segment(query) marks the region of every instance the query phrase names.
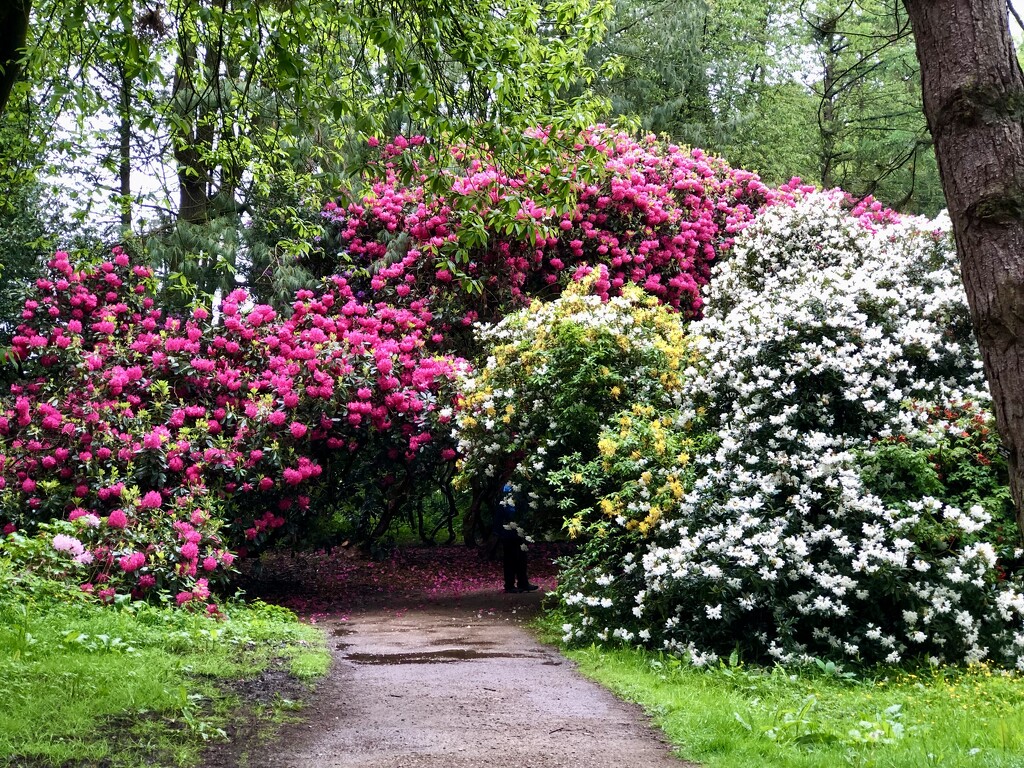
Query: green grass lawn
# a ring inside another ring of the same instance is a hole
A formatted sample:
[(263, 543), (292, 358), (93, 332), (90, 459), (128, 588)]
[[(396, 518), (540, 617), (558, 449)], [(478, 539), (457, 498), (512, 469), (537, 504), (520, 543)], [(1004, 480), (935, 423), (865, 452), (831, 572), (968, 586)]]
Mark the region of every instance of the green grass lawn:
[[(321, 631), (301, 623), (287, 610), (261, 604), (228, 606), (223, 621), (169, 607), (156, 607), (137, 602), (107, 608), (77, 600), (48, 582), (6, 582), (0, 572), (0, 766), (150, 766), (186, 766), (198, 764), (202, 748), (211, 740), (223, 740), (240, 704), (253, 705), (232, 692), (231, 684), (271, 670), (283, 670), (306, 682), (325, 673), (330, 662)], [(281, 699), (257, 706), (257, 716), (269, 723), (281, 712), (295, 707), (291, 700)]]
[(836, 766), (918, 768), (925, 766), (1015, 768), (1024, 767), (1024, 678), (982, 667), (922, 671), (876, 670), (868, 677), (848, 677), (833, 667), (798, 670), (723, 665), (711, 670), (696, 669), (671, 658), (639, 651), (590, 648), (566, 651), (586, 675), (644, 707), (684, 757), (712, 768), (832, 768)]

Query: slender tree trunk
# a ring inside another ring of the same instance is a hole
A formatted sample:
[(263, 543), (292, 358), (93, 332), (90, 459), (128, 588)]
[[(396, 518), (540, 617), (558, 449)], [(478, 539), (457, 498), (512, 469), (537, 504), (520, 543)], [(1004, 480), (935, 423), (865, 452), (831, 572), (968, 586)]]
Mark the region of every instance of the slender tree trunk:
[(197, 93), (190, 76), (196, 61), (194, 49), (179, 51), (172, 93), (177, 102), (179, 122), (173, 130), (174, 150), (179, 188), (178, 220), (190, 223), (201, 223), (208, 220), (210, 204), (210, 171), (204, 151), (212, 140), (213, 132), (202, 103), (206, 95)]
[(1019, 525), (1024, 532), (1024, 118), (1024, 77), (1010, 36), (1006, 0), (904, 0), (913, 28), (921, 70), (925, 114), (934, 140), (943, 187), (946, 194), (974, 327), (982, 353), (999, 430), (1009, 454), (1011, 485)]
[(836, 147), (838, 130), (835, 112), (835, 80), (834, 75), (835, 61), (830, 48), (825, 56), (823, 74), (823, 93), (819, 108), (819, 128), (821, 147), (820, 170), (820, 183), (824, 189), (829, 189), (835, 186), (833, 178), (834, 164), (837, 159)]
[(0, 0), (0, 115), (3, 114), (13, 88), (20, 75), (20, 61), (27, 38), (32, 0)]
[[(211, 117), (211, 84), (218, 73), (211, 71), (210, 64), (217, 52), (207, 48), (202, 58), (196, 42), (181, 34), (178, 41), (179, 45), (171, 96), (179, 119), (172, 126), (172, 134), (179, 187), (178, 221), (191, 223), (206, 223), (210, 218), (212, 169), (209, 164), (214, 135), (213, 121)], [(202, 6), (202, 0), (185, 3), (183, 14), (192, 6)]]
[(847, 11), (845, 10), (836, 15), (827, 15), (817, 19), (806, 19), (811, 27), (811, 37), (821, 50), (822, 80), (822, 89), (818, 112), (818, 119), (820, 143), (820, 183), (825, 190), (836, 186), (837, 182), (835, 176), (838, 165), (841, 159), (838, 144), (840, 127), (836, 108), (838, 93), (837, 69), (839, 68), (839, 58), (847, 44), (837, 30), (839, 22)]
[(124, 67), (120, 70), (119, 158), (119, 169), (120, 219), (122, 230), (127, 231), (132, 227), (131, 166), (131, 83)]

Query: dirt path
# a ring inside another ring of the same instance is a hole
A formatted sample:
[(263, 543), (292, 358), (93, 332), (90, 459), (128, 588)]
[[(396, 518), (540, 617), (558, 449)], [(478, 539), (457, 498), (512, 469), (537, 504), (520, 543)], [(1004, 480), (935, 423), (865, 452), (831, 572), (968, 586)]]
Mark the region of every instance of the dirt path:
[(536, 641), (520, 624), (538, 611), (541, 593), (506, 595), (493, 585), (473, 590), (400, 600), (376, 601), (320, 617), (334, 657), (333, 668), (304, 708), (300, 722), (286, 725), (274, 742), (263, 745), (242, 764), (258, 768), (522, 768), (684, 768), (637, 708), (621, 701), (575, 672), (573, 665), (553, 649)]

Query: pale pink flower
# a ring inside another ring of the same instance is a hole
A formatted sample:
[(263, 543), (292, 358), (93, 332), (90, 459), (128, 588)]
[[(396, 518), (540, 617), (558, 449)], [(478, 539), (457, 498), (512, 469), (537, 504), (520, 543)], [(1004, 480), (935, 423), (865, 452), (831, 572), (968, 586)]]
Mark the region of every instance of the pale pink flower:
[(76, 538), (63, 534), (58, 534), (53, 537), (52, 545), (55, 550), (69, 553), (74, 556), (78, 556), (83, 554), (85, 550), (83, 544)]

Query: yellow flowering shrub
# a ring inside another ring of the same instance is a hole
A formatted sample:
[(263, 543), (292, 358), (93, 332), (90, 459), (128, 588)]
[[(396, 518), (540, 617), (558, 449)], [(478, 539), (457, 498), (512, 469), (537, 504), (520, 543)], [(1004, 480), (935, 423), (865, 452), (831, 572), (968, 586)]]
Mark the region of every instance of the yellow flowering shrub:
[[(623, 417), (648, 423), (676, 407), (684, 369), (694, 362), (681, 316), (635, 288), (627, 286), (619, 297), (608, 299), (589, 294), (594, 280), (584, 280), (550, 303), (535, 301), (529, 307), (477, 332), (485, 351), (482, 363), (460, 380), (460, 406), (455, 419), (463, 486), (510, 479), (516, 493), (528, 499), (535, 532), (556, 531), (564, 525), (571, 534), (584, 532), (600, 499), (612, 491), (600, 462), (612, 459), (621, 431), (603, 432), (609, 424), (622, 424)], [(675, 456), (682, 448), (671, 448), (666, 426), (659, 428), (652, 450)], [(645, 511), (636, 521), (649, 529), (654, 522)]]

